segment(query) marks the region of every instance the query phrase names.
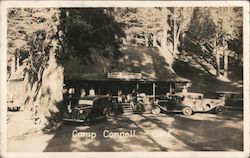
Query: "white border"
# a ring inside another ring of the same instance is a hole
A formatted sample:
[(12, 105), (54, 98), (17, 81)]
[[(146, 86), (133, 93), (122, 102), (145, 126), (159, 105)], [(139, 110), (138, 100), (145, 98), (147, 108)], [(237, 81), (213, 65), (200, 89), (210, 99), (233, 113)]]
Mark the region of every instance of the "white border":
[[(21, 157), (25, 158), (30, 157), (78, 157), (106, 157), (110, 158), (115, 157), (168, 157), (211, 157), (249, 157), (249, 96), (249, 44), (249, 2), (245, 1), (0, 1), (1, 3), (1, 28), (0, 32), (1, 40), (0, 46), (1, 52), (1, 60), (0, 64), (1, 70), (1, 89), (0, 93), (1, 109), (1, 156), (6, 157), (14, 157), (12, 158)], [(103, 7), (101, 6), (110, 7), (162, 7), (166, 6), (171, 7), (177, 6), (181, 7), (207, 7), (230, 6), (235, 6), (244, 7), (244, 59), (243, 57), (244, 63), (244, 152), (175, 152), (85, 152), (81, 153), (77, 152), (71, 153), (62, 152), (30, 153), (7, 153), (7, 138), (6, 118), (7, 113), (6, 98), (7, 85), (6, 87), (7, 73), (7, 45), (6, 41), (7, 37), (7, 25), (6, 21), (7, 17), (7, 8), (10, 7)]]
[(249, 35), (250, 37), (249, 28), (250, 28), (249, 23), (250, 22), (249, 15), (249, 2), (248, 5), (246, 4), (243, 11), (244, 22), (243, 29), (244, 27), (243, 34), (243, 61), (244, 63), (243, 67), (244, 69), (243, 73), (244, 79), (243, 83), (244, 95), (244, 113), (243, 117), (244, 121), (244, 152), (245, 150), (248, 154), (248, 157), (250, 157), (250, 145), (249, 147), (250, 139), (250, 133), (249, 128), (250, 124), (249, 120), (250, 112), (249, 103), (250, 103), (249, 99), (250, 95), (250, 87), (249, 83), (250, 77), (250, 67), (249, 69), (250, 61), (250, 55), (249, 57), (250, 50), (250, 46)]
[(165, 7), (173, 7), (177, 6), (182, 7), (212, 7), (229, 6), (227, 7), (233, 6), (248, 7), (246, 6), (250, 4), (246, 1), (131, 1), (127, 0), (129, 1), (2, 1), (2, 3), (5, 8), (8, 7), (104, 7), (102, 6), (109, 7)]

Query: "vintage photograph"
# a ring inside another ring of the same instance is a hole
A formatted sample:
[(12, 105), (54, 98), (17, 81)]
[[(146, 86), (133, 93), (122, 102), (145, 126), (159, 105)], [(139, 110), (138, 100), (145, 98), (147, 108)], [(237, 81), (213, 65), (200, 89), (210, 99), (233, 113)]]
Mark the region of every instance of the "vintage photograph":
[(7, 131), (7, 152), (11, 153), (22, 152), (138, 152), (219, 151), (240, 152), (244, 151), (243, 94), (243, 19), (244, 8), (239, 6), (195, 7), (174, 7), (169, 7), (20, 7), (7, 7), (7, 81), (7, 101), (6, 105)]

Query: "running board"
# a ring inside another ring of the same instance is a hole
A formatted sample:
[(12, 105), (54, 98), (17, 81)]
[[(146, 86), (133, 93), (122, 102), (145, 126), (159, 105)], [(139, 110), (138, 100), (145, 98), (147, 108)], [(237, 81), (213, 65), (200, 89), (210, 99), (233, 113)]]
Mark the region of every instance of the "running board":
[(77, 119), (73, 119), (63, 118), (64, 121), (79, 122), (86, 122), (83, 120)]

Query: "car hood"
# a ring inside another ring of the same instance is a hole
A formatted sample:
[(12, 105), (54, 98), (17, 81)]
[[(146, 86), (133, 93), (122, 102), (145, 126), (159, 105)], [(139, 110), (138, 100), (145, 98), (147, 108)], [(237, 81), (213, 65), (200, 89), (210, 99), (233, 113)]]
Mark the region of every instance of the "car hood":
[(219, 99), (203, 99), (204, 104), (205, 103), (209, 103), (215, 105), (219, 105), (217, 104), (224, 105), (225, 103), (223, 100)]

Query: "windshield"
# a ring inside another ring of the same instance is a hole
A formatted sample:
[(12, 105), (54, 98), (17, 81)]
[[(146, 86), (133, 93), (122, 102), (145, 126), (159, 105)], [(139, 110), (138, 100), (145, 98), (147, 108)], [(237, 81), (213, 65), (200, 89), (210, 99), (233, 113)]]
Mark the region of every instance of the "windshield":
[(186, 98), (190, 99), (194, 99), (199, 100), (203, 99), (203, 96), (201, 95), (186, 95)]

